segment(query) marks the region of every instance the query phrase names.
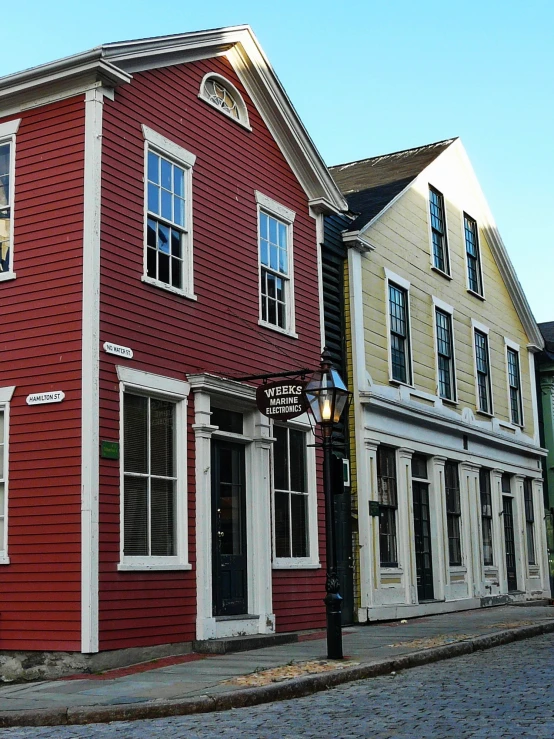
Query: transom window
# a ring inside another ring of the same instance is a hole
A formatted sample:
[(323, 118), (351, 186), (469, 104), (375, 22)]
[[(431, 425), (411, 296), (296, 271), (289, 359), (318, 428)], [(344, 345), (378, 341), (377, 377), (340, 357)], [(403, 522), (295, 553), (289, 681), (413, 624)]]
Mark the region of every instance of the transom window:
[(306, 448), (306, 433), (300, 430), (276, 425), (273, 430), (275, 441), (273, 449), (274, 506), (275, 516), (274, 524), (275, 532), (275, 557), (280, 558), (305, 558), (309, 556), (309, 499)]
[(250, 130), (247, 108), (241, 95), (237, 88), (227, 79), (216, 73), (208, 73), (201, 82), (199, 97), (238, 123)]
[(411, 382), (410, 361), (408, 294), (407, 290), (389, 282), (389, 306), (392, 378), (400, 382), (409, 384)]
[(209, 78), (205, 83), (204, 87), (206, 96), (211, 103), (220, 108), (227, 114), (236, 119), (240, 117), (236, 101), (225, 86), (220, 82), (214, 78)]
[(175, 403), (160, 399), (125, 393), (123, 410), (124, 440), (124, 531), (123, 556), (176, 556), (176, 498)]
[(508, 377), (510, 400), (511, 422), (517, 425), (522, 425), (522, 411), (521, 384), (519, 364), (519, 355), (517, 351), (508, 346), (507, 351)]
[(443, 195), (432, 187), (429, 187), (429, 202), (430, 208), (431, 228), (433, 251), (433, 263), (435, 268), (447, 274), (451, 273), (448, 258), (448, 253), (445, 216)]
[(464, 213), (464, 228), (466, 248), (466, 253), (468, 276), (468, 286), (470, 290), (481, 296), (483, 295), (483, 289), (481, 267), (479, 245), (477, 223), (473, 218)]
[(453, 341), (452, 316), (446, 312), (436, 308), (436, 325), (439, 385), (439, 396), (445, 399), (455, 400), (455, 393)]
[(492, 414), (492, 406), (491, 387), (489, 358), (488, 339), (487, 335), (475, 329), (475, 351), (478, 395), (478, 410), (485, 413)]

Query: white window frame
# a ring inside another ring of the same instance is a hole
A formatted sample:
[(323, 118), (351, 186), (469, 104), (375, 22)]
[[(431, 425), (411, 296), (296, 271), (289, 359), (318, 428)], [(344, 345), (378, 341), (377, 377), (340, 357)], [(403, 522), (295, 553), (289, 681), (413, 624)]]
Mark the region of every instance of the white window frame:
[[(476, 411), (488, 417), (494, 417), (493, 385), (492, 376), (492, 367), (490, 355), (491, 350), (490, 343), (490, 328), (473, 319), (471, 320), (472, 330), (472, 338), (474, 365), (474, 373), (476, 400)], [(489, 374), (490, 408), (490, 412), (480, 410), (479, 405), (479, 388), (478, 383), (477, 360), (475, 336), (476, 330), (487, 336), (487, 354)]]
[[(432, 270), (448, 280), (452, 280), (452, 269), (450, 249), (450, 240), (448, 237), (448, 224), (444, 194), (439, 189), (429, 182), (427, 184), (427, 213), (428, 229), (430, 249), (430, 265)], [(434, 254), (432, 232), (432, 226), (430, 206), (430, 193), (432, 189), (441, 195), (443, 202), (445, 237), (445, 257), (448, 267), (448, 271), (444, 271), (434, 265)]]
[[(461, 226), (462, 232), (462, 240), (464, 257), (466, 286), (467, 292), (484, 302), (486, 300), (485, 291), (485, 286), (482, 261), (482, 252), (478, 221), (474, 218), (466, 211), (462, 210)], [(481, 293), (475, 291), (470, 287), (469, 278), (469, 273), (466, 238), (465, 225), (465, 219), (466, 217), (473, 221), (476, 227), (476, 231), (478, 258), (478, 264), (481, 287)]]
[[(242, 96), (234, 84), (230, 82), (226, 77), (214, 72), (208, 72), (203, 78), (201, 82), (198, 97), (209, 105), (214, 108), (234, 122), (238, 124), (249, 131), (252, 131), (249, 120), (248, 111), (246, 105)], [(205, 88), (206, 82), (213, 79), (221, 85), (226, 88), (236, 104), (239, 115), (239, 118), (235, 118), (231, 115), (223, 108), (217, 105), (206, 95)]]
[(0, 145), (10, 143), (10, 162), (9, 166), (10, 180), (9, 196), (10, 210), (10, 230), (9, 237), (10, 259), (10, 268), (7, 272), (0, 273), (0, 282), (15, 279), (17, 274), (14, 271), (14, 256), (15, 252), (14, 245), (15, 198), (15, 179), (16, 141), (16, 135), (18, 131), (21, 119), (16, 119), (6, 122), (0, 124)]
[[(144, 139), (144, 219), (143, 252), (143, 272), (142, 281), (149, 284), (193, 300), (198, 299), (194, 293), (193, 252), (193, 207), (192, 172), (197, 156), (143, 124), (142, 128)], [(182, 243), (183, 254), (182, 265), (183, 272), (182, 279), (182, 288), (177, 288), (147, 275), (147, 232), (148, 210), (148, 154), (149, 150), (174, 164), (184, 170), (185, 182), (185, 219), (186, 229)]]
[[(294, 338), (298, 338), (295, 328), (295, 304), (294, 271), (293, 228), (296, 213), (290, 209), (258, 191), (255, 191), (255, 198), (257, 206), (257, 215), (258, 231), (257, 235), (258, 245), (258, 279), (259, 313), (258, 324), (270, 329)], [(285, 300), (286, 322), (287, 328), (284, 329), (267, 321), (262, 320), (262, 307), (261, 276), (262, 272), (261, 251), (260, 217), (261, 211), (285, 224), (287, 231), (288, 278), (285, 282)]]
[[(385, 267), (385, 296), (386, 318), (389, 382), (395, 385), (402, 385), (414, 388), (413, 348), (412, 337), (412, 329), (410, 301), (410, 282)], [(393, 377), (392, 364), (391, 329), (390, 312), (389, 282), (405, 290), (407, 295), (408, 346), (409, 354), (407, 366), (410, 376), (410, 382), (405, 383)]]
[(8, 499), (9, 477), (9, 430), (10, 404), (16, 386), (7, 386), (0, 389), (0, 409), (4, 414), (4, 438), (3, 461), (4, 475), (3, 479), (4, 485), (4, 508), (0, 512), (0, 523), (4, 528), (4, 548), (0, 550), (0, 565), (6, 565), (10, 563), (8, 552)]
[[(435, 354), (435, 361), (437, 396), (447, 403), (454, 404), (458, 402), (455, 341), (454, 318), (454, 307), (434, 296), (432, 296), (433, 306), (433, 323)], [(450, 315), (451, 319), (452, 345), (452, 377), (451, 379), (453, 391), (453, 396), (451, 399), (441, 397), (440, 392), (439, 363), (438, 356), (438, 340), (436, 315), (437, 309)]]
[(279, 425), (304, 432), (306, 441), (306, 473), (308, 516), (308, 535), (309, 557), (276, 557), (275, 526), (275, 498), (274, 475), (274, 454), (271, 455), (271, 495), (272, 517), (272, 550), (273, 554), (272, 569), (320, 569), (319, 552), (318, 519), (317, 481), (316, 466), (315, 438), (308, 416), (305, 414), (295, 419)]
[[(117, 569), (121, 571), (146, 570), (192, 570), (188, 558), (188, 522), (187, 487), (187, 408), (190, 383), (122, 366), (116, 366), (120, 387), (120, 562)], [(166, 400), (175, 403), (175, 447), (176, 479), (176, 556), (134, 556), (124, 555), (124, 426), (123, 421), (124, 393), (131, 393)]]
[[(517, 427), (524, 428), (525, 422), (523, 396), (523, 386), (521, 368), (521, 354), (520, 345), (506, 337), (504, 337), (505, 349), (506, 371), (508, 410), (508, 415), (512, 424)], [(520, 414), (521, 416), (519, 424), (512, 419), (511, 404), (509, 370), (508, 355), (508, 349), (510, 349), (516, 353), (517, 357), (519, 380), (519, 392)]]

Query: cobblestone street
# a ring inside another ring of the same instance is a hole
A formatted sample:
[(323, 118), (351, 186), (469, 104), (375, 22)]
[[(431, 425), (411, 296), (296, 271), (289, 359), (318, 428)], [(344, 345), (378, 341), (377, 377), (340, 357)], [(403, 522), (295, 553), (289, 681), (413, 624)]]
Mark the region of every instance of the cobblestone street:
[(167, 739), (212, 739), (218, 737), (248, 739), (292, 739), (298, 737), (360, 738), (381, 739), (392, 737), (407, 739), (466, 737), (530, 737), (550, 739), (554, 736), (554, 635), (546, 635), (493, 649), (409, 670), (399, 674), (359, 682), (306, 698), (220, 713), (176, 718), (101, 725), (7, 729), (0, 731), (1, 739), (150, 739), (155, 736)]

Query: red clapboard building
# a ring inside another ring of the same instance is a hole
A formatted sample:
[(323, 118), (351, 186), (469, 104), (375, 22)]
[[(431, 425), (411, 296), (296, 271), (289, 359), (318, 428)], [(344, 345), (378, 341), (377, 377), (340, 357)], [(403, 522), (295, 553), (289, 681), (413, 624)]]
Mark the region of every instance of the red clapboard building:
[(324, 508), (318, 489), (313, 435), (306, 417), (275, 423), (256, 409), (254, 382), (234, 378), (317, 367), (321, 349), (319, 245), (323, 239), (323, 215), (344, 210), (345, 204), (250, 28), (239, 27), (108, 45), (0, 79), (0, 285), (3, 326), (0, 359), (0, 650), (95, 652), (324, 626)]

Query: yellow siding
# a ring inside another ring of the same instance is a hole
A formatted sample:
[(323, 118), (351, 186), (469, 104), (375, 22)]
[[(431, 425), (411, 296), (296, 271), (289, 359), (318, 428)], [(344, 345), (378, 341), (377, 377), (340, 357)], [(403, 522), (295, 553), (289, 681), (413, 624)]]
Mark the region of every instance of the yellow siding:
[[(354, 615), (360, 606), (360, 594), (359, 545), (359, 537), (357, 524), (358, 518), (357, 466), (355, 427), (356, 429), (354, 404), (350, 404), (348, 424), (349, 433), (349, 450), (351, 485), (351, 511), (352, 519), (355, 524), (352, 528), (352, 560), (354, 568), (353, 577), (353, 587)], [(350, 387), (352, 391), (353, 363), (352, 345), (349, 272), (347, 267), (344, 271), (344, 312), (346, 343), (346, 368)]]
[[(417, 389), (437, 395), (432, 295), (454, 306), (454, 327), (458, 408), (469, 407), (476, 413), (476, 400), (471, 318), (489, 327), (492, 389), (495, 416), (502, 421), (510, 422), (508, 395), (505, 337), (520, 345), (520, 363), (525, 426), (524, 432), (532, 436), (534, 432), (527, 344), (528, 340), (481, 228), (479, 233), (485, 300), (481, 300), (467, 291), (463, 211), (476, 219), (479, 226), (483, 204), (482, 195), (457, 148), (453, 145), (426, 170), (425, 179), (419, 180), (372, 226), (367, 235), (375, 250), (364, 257), (362, 283), (367, 367), (375, 384), (389, 384), (389, 374), (386, 323), (387, 297), (385, 293), (385, 267), (409, 281), (414, 384)], [(429, 183), (444, 194), (452, 280), (448, 279), (431, 269), (431, 248), (427, 198)]]

